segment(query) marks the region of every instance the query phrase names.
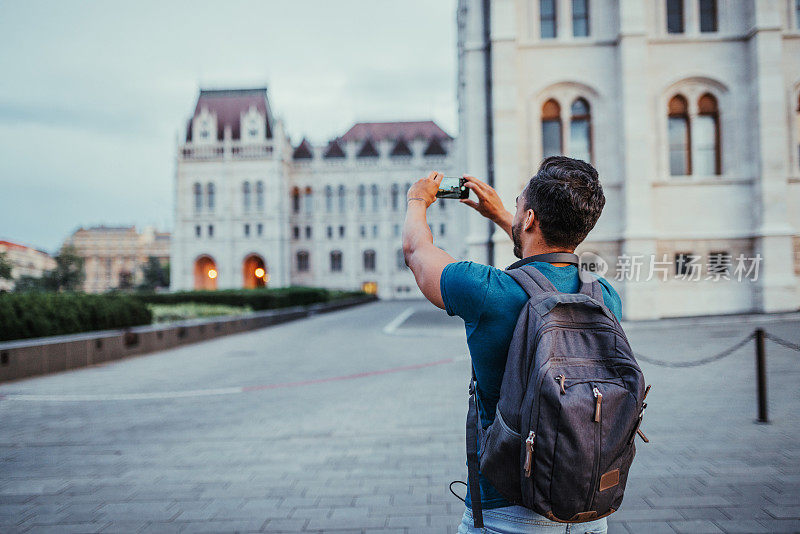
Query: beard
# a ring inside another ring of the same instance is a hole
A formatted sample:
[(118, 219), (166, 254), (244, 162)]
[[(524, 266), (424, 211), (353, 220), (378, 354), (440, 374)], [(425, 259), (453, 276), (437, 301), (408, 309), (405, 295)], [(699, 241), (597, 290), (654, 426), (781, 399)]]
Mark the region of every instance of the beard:
[(513, 247), (513, 253), (516, 258), (522, 259), (522, 245), (521, 240), (522, 224), (522, 220), (517, 224), (512, 226), (511, 231), (512, 235)]

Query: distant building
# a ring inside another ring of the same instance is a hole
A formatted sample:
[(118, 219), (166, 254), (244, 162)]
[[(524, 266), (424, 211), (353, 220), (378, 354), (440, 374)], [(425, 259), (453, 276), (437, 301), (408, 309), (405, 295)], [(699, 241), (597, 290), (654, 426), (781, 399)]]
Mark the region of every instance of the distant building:
[(23, 277), (41, 278), (44, 273), (55, 268), (56, 266), (55, 260), (46, 252), (30, 247), (16, 243), (0, 240), (0, 253), (4, 253), (6, 258), (12, 264), (12, 280), (0, 279), (0, 291), (9, 291), (14, 289), (15, 281)]
[(140, 233), (134, 226), (110, 227), (105, 225), (76, 230), (63, 244), (75, 247), (78, 255), (84, 259), (84, 268), (85, 278), (82, 290), (92, 293), (99, 293), (112, 289), (136, 287), (143, 279), (142, 269), (147, 263), (150, 256), (156, 257), (165, 265), (169, 262), (170, 246), (170, 234), (166, 232), (159, 232), (149, 226)]
[[(597, 254), (612, 268), (606, 275), (623, 295), (625, 317), (632, 319), (704, 314), (797, 309), (800, 304), (800, 28), (800, 3), (796, 0), (754, 1), (708, 0), (491, 0), (487, 43), (483, 0), (458, 0), (459, 136), (463, 169), (478, 176), (487, 176), (487, 146), (491, 149), (496, 187), (506, 203), (515, 197), (547, 155), (565, 154), (592, 162), (599, 171), (607, 201), (602, 217), (580, 250)], [(490, 236), (485, 221), (476, 216), (469, 219), (469, 257), (486, 263), (492, 241), (496, 246), (493, 262), (502, 267), (514, 260), (508, 239), (499, 228)], [(755, 259), (745, 265), (749, 269), (761, 258), (757, 279), (751, 283), (715, 278), (717, 274), (734, 278), (738, 257)], [(642, 258), (641, 275), (628, 277), (629, 260)], [(693, 261), (701, 280), (683, 279)], [(487, 99), (492, 127), (487, 128)]]
[[(266, 89), (202, 90), (187, 126), (185, 141), (178, 147), (175, 219), (172, 249), (171, 289), (204, 289), (300, 285), (345, 289), (364, 289), (392, 299), (421, 295), (402, 256), (401, 234), (406, 205), (406, 192), (411, 183), (435, 170), (453, 173), (453, 138), (431, 121), (409, 122), (359, 123), (321, 147), (304, 140), (292, 147), (282, 123), (272, 115)], [(454, 201), (440, 201), (430, 208), (429, 222), (436, 243), (457, 257), (465, 255), (463, 228), (465, 207)]]

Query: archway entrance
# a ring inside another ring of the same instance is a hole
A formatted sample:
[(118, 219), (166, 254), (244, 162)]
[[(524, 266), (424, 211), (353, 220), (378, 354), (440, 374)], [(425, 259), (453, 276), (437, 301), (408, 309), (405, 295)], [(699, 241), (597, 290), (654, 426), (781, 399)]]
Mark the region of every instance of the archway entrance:
[(266, 270), (264, 259), (260, 256), (256, 254), (251, 254), (244, 259), (243, 266), (243, 287), (248, 289), (253, 288), (265, 287), (269, 279), (269, 275)]
[(218, 273), (215, 261), (209, 256), (201, 256), (195, 260), (194, 275), (194, 286), (195, 290), (217, 290), (217, 283)]

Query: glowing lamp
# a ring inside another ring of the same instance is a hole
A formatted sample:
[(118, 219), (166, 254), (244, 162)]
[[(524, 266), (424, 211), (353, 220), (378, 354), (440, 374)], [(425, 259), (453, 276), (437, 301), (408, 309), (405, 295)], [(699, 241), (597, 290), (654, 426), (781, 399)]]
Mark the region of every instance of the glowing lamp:
[(264, 269), (260, 267), (255, 269), (254, 273), (257, 278), (263, 278), (265, 275), (266, 274)]
[(217, 276), (217, 271), (213, 269), (211, 269), (207, 272), (207, 276), (211, 279), (215, 279)]

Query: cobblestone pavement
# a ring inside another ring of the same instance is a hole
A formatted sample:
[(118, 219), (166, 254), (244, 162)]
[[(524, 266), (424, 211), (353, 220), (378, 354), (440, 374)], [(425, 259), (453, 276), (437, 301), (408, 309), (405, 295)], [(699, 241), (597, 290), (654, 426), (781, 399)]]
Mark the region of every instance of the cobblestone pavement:
[[(453, 533), (464, 506), (448, 493), (448, 482), (465, 477), (463, 434), (469, 367), (461, 322), (423, 302), (381, 302), (111, 364), (0, 385), (0, 532), (272, 532)], [(768, 342), (771, 425), (756, 425), (753, 343), (722, 360), (697, 368), (671, 369), (641, 363), (652, 389), (643, 428), (653, 443), (639, 446), (622, 509), (609, 520), (611, 533), (800, 532), (800, 355)], [(733, 344), (760, 323), (771, 333), (800, 342), (800, 314), (778, 316), (710, 318), (632, 324), (627, 328), (636, 352), (667, 360), (696, 360)]]

